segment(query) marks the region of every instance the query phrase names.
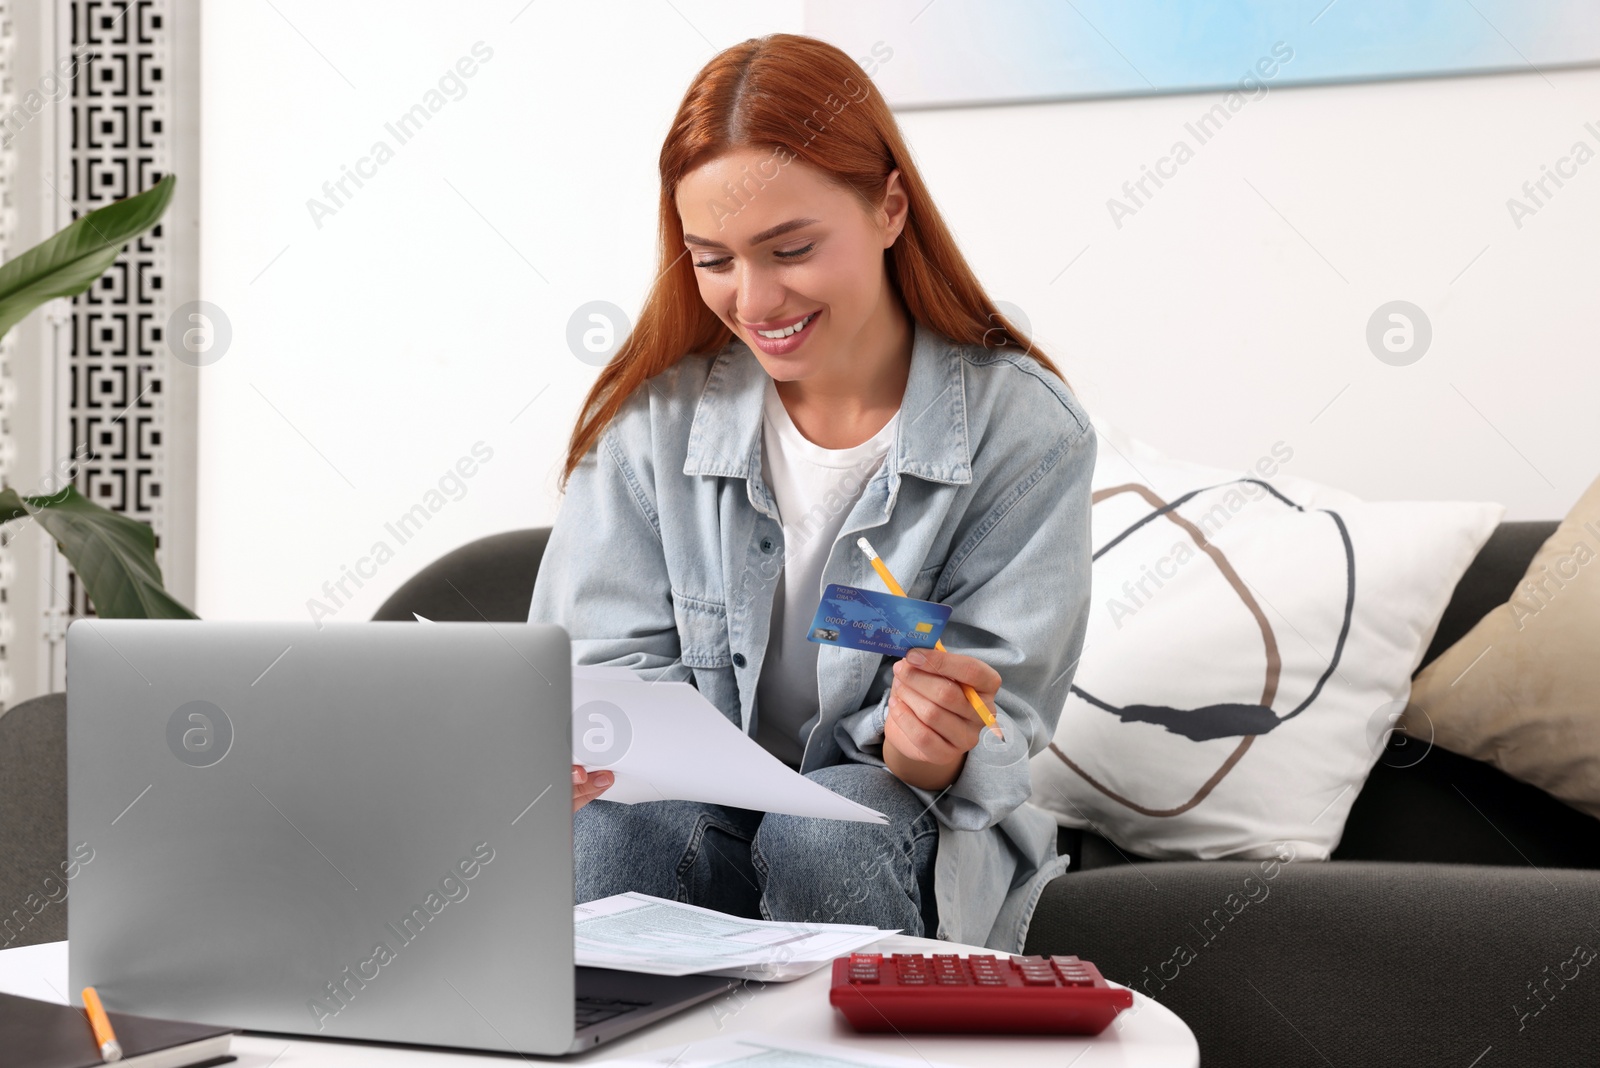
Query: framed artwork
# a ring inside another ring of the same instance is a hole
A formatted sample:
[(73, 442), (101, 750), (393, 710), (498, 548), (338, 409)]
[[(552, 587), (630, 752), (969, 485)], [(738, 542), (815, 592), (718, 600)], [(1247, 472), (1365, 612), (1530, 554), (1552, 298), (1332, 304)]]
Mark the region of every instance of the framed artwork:
[(903, 110), (1226, 90), (1256, 95), (1268, 86), (1352, 82), (1565, 68), (1600, 64), (1600, 5), (1591, 0), (1231, 0), (874, 0), (804, 0), (804, 32), (830, 42), (857, 58), (893, 108)]

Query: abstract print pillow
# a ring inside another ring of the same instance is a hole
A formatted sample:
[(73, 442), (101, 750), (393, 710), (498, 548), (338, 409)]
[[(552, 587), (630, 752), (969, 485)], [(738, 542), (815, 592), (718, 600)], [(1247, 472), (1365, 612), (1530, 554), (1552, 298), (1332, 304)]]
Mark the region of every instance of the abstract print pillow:
[(1464, 571), (1505, 512), (1494, 502), (1372, 502), (1291, 474), (1293, 448), (1277, 441), (1249, 471), (1226, 471), (1172, 459), (1095, 418), (1100, 443), (1091, 499), (1094, 560), (1091, 617), (1080, 662), (1052, 745), (1033, 759), (1033, 802), (1053, 813), (1061, 825), (1094, 830), (1129, 852), (1159, 858), (1269, 858), (1287, 841), (1300, 857), (1325, 859), (1338, 843), (1348, 811), (1408, 698), (1411, 678)]

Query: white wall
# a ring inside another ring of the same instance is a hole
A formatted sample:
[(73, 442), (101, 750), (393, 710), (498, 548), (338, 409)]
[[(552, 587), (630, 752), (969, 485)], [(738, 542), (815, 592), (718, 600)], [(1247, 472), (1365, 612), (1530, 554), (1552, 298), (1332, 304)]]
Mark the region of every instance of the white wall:
[[(1224, 466), (1247, 467), (1281, 439), (1295, 451), (1286, 471), (1332, 483), (1372, 499), (1433, 498), (1502, 501), (1510, 519), (1560, 517), (1600, 471), (1600, 346), (1595, 342), (1600, 288), (1600, 161), (1590, 160), (1534, 215), (1515, 227), (1505, 201), (1583, 140), (1600, 151), (1600, 70), (1274, 90), (1245, 106), (1133, 215), (1115, 226), (1105, 203), (1167, 150), (1222, 94), (909, 114), (902, 123), (934, 188), (992, 294), (1022, 307), (1089, 407), (1169, 452)], [(1432, 320), (1432, 348), (1409, 367), (1381, 363), (1366, 346), (1366, 321), (1392, 299), (1412, 301)]]
[[(232, 345), (202, 376), (198, 613), (208, 618), (306, 618), (314, 598), (382, 539), (395, 553), (332, 618), (363, 619), (404, 579), (438, 555), (483, 533), (551, 522), (565, 440), (595, 370), (566, 350), (566, 320), (581, 303), (602, 298), (634, 312), (653, 272), (656, 153), (687, 80), (716, 50), (758, 33), (801, 30), (800, 6), (705, 2), (611, 5), (393, 3), (390, 18), (299, 0), (268, 5), (209, 4), (204, 11), (203, 293), (229, 317)], [(1600, 71), (1318, 88), (1279, 88), (1247, 105), (1118, 230), (1105, 205), (1220, 95), (907, 113), (901, 122), (939, 203), (993, 297), (1019, 305), (1089, 407), (1166, 450), (1217, 465), (1248, 466), (1281, 439), (1295, 450), (1285, 469), (1369, 496), (1500, 500), (1513, 518), (1559, 517), (1600, 470), (1595, 430), (1600, 161), (1587, 164), (1534, 216), (1514, 227), (1504, 202), (1582, 138), (1600, 148)], [(305, 203), (369, 150), (479, 40), (494, 51), (451, 100), (319, 229)], [(1410, 367), (1383, 365), (1365, 346), (1367, 317), (1394, 298), (1419, 304), (1434, 325), (1432, 349)], [(402, 544), (385, 526), (416, 504), (480, 441), (494, 453), (413, 539)]]

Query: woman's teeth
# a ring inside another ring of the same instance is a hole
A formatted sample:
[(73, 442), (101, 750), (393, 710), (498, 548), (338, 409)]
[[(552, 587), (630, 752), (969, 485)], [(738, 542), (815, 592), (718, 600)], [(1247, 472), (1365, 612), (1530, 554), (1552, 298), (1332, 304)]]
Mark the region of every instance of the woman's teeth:
[(760, 336), (771, 339), (780, 339), (788, 337), (804, 329), (815, 318), (818, 313), (812, 313), (796, 324), (782, 330), (770, 331), (756, 331)]

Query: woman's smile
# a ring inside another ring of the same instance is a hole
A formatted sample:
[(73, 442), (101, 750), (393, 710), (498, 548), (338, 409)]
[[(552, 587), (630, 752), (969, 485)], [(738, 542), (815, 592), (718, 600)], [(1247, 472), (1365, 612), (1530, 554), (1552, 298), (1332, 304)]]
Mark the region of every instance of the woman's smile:
[(752, 340), (763, 353), (770, 356), (782, 356), (792, 354), (815, 332), (813, 325), (822, 313), (818, 310), (780, 327), (769, 329), (747, 328)]

